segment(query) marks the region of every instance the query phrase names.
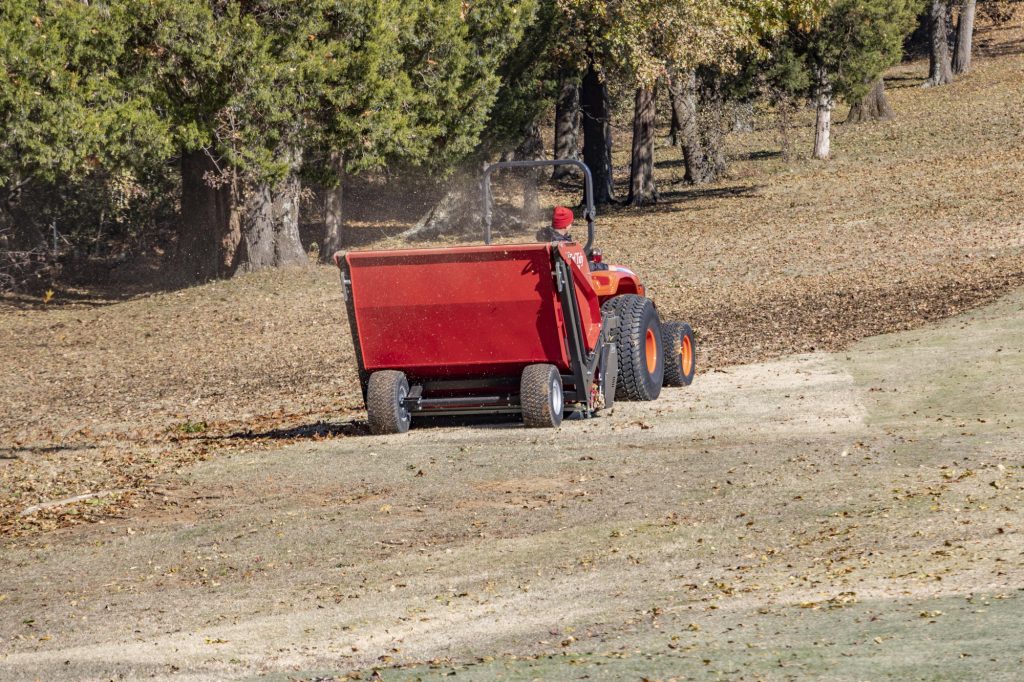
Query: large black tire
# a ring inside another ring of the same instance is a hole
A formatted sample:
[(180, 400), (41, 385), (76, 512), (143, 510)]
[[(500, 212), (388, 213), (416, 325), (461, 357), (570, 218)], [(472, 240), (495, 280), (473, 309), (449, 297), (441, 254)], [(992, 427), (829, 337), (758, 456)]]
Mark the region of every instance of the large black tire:
[(383, 370), (372, 373), (368, 382), (366, 402), (370, 432), (375, 435), (397, 434), (407, 432), (411, 424), (411, 414), (403, 402), (409, 393), (409, 384), (403, 371)]
[(563, 420), (564, 396), (561, 375), (555, 365), (545, 364), (528, 365), (521, 374), (520, 400), (524, 424), (529, 428), (557, 428)]
[(619, 317), (617, 340), (618, 370), (616, 398), (620, 400), (651, 401), (659, 397), (663, 382), (665, 367), (662, 349), (662, 330), (659, 315), (652, 301), (644, 297), (632, 294), (624, 294), (611, 299), (604, 304), (603, 309)]
[(697, 349), (692, 329), (688, 323), (671, 322), (663, 324), (663, 343), (665, 363), (664, 385), (675, 387), (689, 386), (693, 381), (696, 369)]

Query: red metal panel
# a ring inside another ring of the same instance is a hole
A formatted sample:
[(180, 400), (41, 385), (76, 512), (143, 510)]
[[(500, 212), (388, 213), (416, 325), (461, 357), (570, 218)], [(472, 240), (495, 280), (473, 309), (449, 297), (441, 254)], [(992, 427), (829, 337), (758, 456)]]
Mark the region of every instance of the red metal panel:
[(563, 258), (570, 264), (576, 291), (576, 297), (580, 312), (583, 330), (584, 344), (587, 351), (593, 351), (596, 346), (599, 337), (602, 322), (600, 308), (601, 302), (597, 293), (594, 289), (590, 274), (589, 262), (581, 245), (574, 243), (558, 245)]
[(350, 253), (346, 255), (351, 274), (353, 303), (364, 366), (370, 372), (382, 369), (400, 369), (414, 379), (451, 378), (517, 377), (525, 365), (551, 362), (564, 371), (570, 370), (564, 340), (564, 330), (552, 275), (550, 245), (516, 245)]

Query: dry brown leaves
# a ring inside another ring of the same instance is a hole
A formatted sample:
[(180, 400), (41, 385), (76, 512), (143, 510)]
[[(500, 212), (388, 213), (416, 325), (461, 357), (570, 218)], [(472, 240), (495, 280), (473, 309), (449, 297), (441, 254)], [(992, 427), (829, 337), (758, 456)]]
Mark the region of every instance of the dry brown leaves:
[[(920, 89), (924, 64), (899, 67), (892, 75), (890, 97), (899, 117), (892, 123), (835, 127), (835, 159), (826, 164), (778, 159), (772, 124), (730, 140), (735, 158), (730, 181), (697, 189), (682, 185), (676, 149), (659, 148), (661, 203), (645, 210), (614, 209), (599, 217), (599, 242), (608, 262), (626, 264), (642, 275), (665, 317), (691, 321), (698, 333), (703, 369), (813, 350), (833, 350), (867, 336), (913, 327), (980, 305), (1024, 283), (1024, 167), (1023, 55), (992, 50), (979, 56), (973, 72), (952, 87)], [(0, 534), (23, 535), (118, 515), (161, 498), (159, 491), (180, 468), (224, 448), (274, 447), (299, 439), (330, 437), (351, 433), (360, 404), (352, 352), (335, 271), (326, 267), (245, 275), (232, 281), (108, 304), (67, 303), (59, 293), (53, 302), (33, 308), (0, 307)], [(22, 516), (18, 513), (37, 503), (112, 490), (127, 491)], [(1013, 44), (1017, 33), (991, 32), (980, 35), (985, 45)], [(794, 132), (798, 148), (810, 148), (809, 118)], [(365, 240), (368, 246), (394, 246), (394, 239)], [(619, 154), (620, 176), (627, 160)]]

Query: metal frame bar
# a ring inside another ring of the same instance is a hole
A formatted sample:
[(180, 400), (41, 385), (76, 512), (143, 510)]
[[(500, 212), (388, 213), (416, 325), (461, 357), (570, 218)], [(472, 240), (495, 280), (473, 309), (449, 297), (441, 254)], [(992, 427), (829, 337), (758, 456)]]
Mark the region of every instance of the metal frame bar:
[(345, 304), (357, 362), (357, 366), (364, 403), (367, 395), (369, 372), (365, 369), (355, 311), (350, 268), (344, 251), (339, 251), (334, 257), (336, 263), (339, 267), (343, 297)]
[(594, 201), (592, 174), (588, 166), (581, 161), (568, 159), (552, 160), (516, 161), (494, 163), (485, 167), (482, 180), (484, 200), (484, 238), (485, 244), (490, 245), (492, 241), (492, 198), (490, 178), (494, 171), (508, 169), (523, 169), (569, 165), (580, 168), (584, 172), (585, 184), (584, 200), (585, 206), (585, 217), (588, 227), (588, 238), (583, 250), (587, 256), (591, 255), (596, 236), (594, 223), (596, 216)]
[(594, 351), (588, 354), (585, 350), (582, 323), (570, 263), (562, 257), (558, 249), (553, 249), (554, 267), (557, 288), (566, 322), (568, 348), (573, 374), (568, 376), (563, 376), (563, 383), (570, 380), (576, 388), (573, 392), (564, 392), (566, 399), (584, 404), (588, 417), (592, 410), (590, 389), (599, 365), (606, 356), (606, 349), (613, 341), (619, 318), (611, 316), (602, 319), (602, 327)]

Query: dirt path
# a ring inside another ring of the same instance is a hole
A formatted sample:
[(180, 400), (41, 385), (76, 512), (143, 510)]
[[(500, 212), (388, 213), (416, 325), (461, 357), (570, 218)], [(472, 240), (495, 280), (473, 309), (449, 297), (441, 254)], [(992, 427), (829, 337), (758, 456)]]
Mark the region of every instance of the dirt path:
[(271, 451), (242, 451), (185, 469), (186, 486), (164, 491), (169, 505), (8, 545), (0, 557), (0, 679), (110, 678), (217, 679), (277, 675), (281, 680), (379, 667), (384, 680), (441, 677), (454, 670), (473, 679), (697, 677), (1011, 679), (1019, 669), (1024, 641), (1021, 424), (1024, 412), (1024, 292), (990, 307), (927, 329), (874, 339), (841, 354), (812, 354), (714, 372), (652, 404), (620, 404), (610, 416), (548, 432), (505, 426), (423, 429), (401, 437), (345, 437)]
[[(730, 136), (731, 176), (711, 187), (688, 187), (679, 171), (679, 150), (666, 146), (657, 148), (662, 202), (642, 210), (620, 207), (601, 212), (597, 239), (607, 262), (622, 263), (639, 272), (665, 318), (691, 321), (698, 335), (704, 368), (763, 362), (801, 352), (836, 351), (869, 336), (918, 327), (990, 302), (1024, 284), (1024, 142), (1022, 30), (1016, 25), (999, 29), (979, 25), (979, 54), (971, 73), (949, 88), (918, 88), (928, 69), (924, 61), (901, 65), (891, 74), (897, 120), (875, 125), (836, 125), (833, 160), (827, 165), (779, 158), (775, 119), (759, 118), (753, 131)], [(179, 470), (227, 449), (277, 448), (290, 442), (349, 434), (362, 406), (336, 268), (326, 267), (253, 273), (233, 280), (123, 300), (104, 300), (61, 289), (49, 304), (0, 297), (0, 537), (40, 537), (54, 530), (151, 507)], [(351, 225), (352, 240), (362, 248), (409, 247), (410, 243), (388, 237), (383, 225)], [(810, 149), (813, 127), (809, 118), (793, 130), (797, 149)], [(97, 493), (105, 496), (22, 515), (36, 505)], [(628, 136), (621, 145), (614, 165), (628, 175)], [(544, 199), (575, 202), (577, 195)]]

